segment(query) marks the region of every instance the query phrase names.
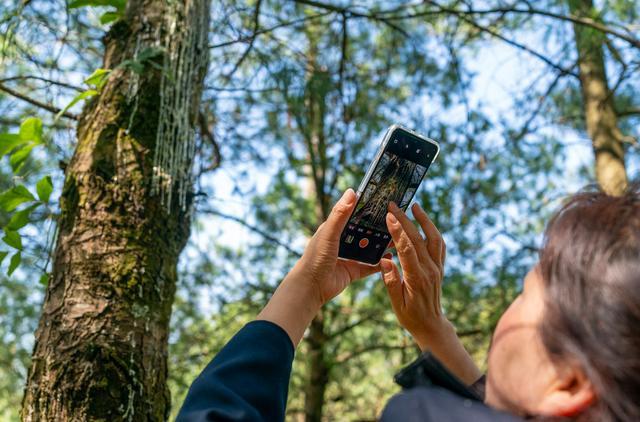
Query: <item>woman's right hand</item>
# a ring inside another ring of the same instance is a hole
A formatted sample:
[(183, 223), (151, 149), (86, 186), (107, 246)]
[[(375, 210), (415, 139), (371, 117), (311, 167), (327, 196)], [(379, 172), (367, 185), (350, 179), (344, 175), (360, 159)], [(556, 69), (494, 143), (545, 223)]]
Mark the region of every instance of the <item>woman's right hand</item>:
[(424, 232), (426, 239), (422, 237), (416, 228), (403, 211), (393, 203), (389, 204), (389, 212), (386, 217), (387, 226), (395, 245), (404, 276), (404, 281), (397, 267), (391, 259), (383, 258), (380, 263), (384, 281), (390, 297), (393, 309), (401, 325), (410, 332), (422, 351), (429, 350), (455, 375), (469, 385), (480, 379), (481, 373), (463, 346), (456, 334), (455, 329), (442, 313), (440, 300), (446, 250), (444, 241), (438, 230), (421, 207), (416, 203), (412, 208), (413, 214)]
[(450, 330), (450, 325), (442, 313), (440, 300), (446, 250), (445, 244), (439, 231), (417, 202), (412, 207), (413, 214), (425, 234), (426, 239), (419, 233), (415, 226), (406, 215), (395, 203), (391, 202), (386, 218), (387, 227), (392, 237), (398, 255), (404, 278), (400, 274), (397, 267), (391, 259), (383, 258), (380, 263), (384, 281), (388, 291), (393, 309), (401, 325), (410, 332), (422, 350), (428, 349), (431, 343), (441, 336), (443, 330)]

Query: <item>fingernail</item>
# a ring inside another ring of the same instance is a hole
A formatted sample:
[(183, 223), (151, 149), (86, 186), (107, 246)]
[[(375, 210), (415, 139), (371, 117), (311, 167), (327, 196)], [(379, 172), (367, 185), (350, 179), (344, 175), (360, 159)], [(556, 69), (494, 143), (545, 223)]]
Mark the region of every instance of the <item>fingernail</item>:
[(389, 219), (390, 223), (394, 225), (399, 223), (397, 219), (393, 213), (388, 213), (389, 217)]
[(347, 205), (352, 205), (355, 200), (355, 193), (352, 188), (348, 188), (343, 194), (340, 200), (340, 202), (341, 202)]

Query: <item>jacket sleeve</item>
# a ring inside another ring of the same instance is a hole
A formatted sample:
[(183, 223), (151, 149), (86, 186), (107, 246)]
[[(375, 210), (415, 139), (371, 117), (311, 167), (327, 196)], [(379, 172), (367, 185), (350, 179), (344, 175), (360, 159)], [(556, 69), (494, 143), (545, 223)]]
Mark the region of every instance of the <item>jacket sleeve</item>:
[(287, 333), (279, 326), (271, 322), (259, 320), (248, 323), (234, 336), (214, 358), (192, 384), (177, 418), (179, 422), (213, 421), (283, 421), (284, 417), (288, 391), (288, 386), (294, 354), (294, 347)]
[(483, 403), (461, 397), (448, 390), (434, 386), (421, 386), (405, 390), (393, 397), (387, 404), (380, 418), (380, 422), (393, 422), (397, 421), (412, 422), (437, 422), (441, 421), (458, 422), (523, 422), (523, 420), (513, 415), (496, 410), (487, 406)]

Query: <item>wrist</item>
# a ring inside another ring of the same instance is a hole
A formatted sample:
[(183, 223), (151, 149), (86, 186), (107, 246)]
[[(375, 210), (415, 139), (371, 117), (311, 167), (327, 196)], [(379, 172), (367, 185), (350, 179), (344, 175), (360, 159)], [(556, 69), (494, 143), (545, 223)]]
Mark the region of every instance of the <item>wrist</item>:
[(456, 336), (455, 326), (443, 315), (440, 315), (437, 319), (432, 319), (418, 330), (412, 333), (413, 338), (421, 350), (424, 352), (432, 349), (439, 344), (443, 344), (448, 339), (452, 336)]
[(305, 309), (305, 314), (312, 314), (314, 317), (324, 304), (320, 292), (316, 285), (307, 278), (303, 272), (294, 267), (285, 277), (278, 287), (276, 291), (281, 290), (281, 294), (285, 295)]
[(322, 305), (321, 298), (311, 282), (310, 284), (295, 268), (284, 278), (265, 307), (258, 315), (256, 319), (274, 322), (287, 332), (295, 347), (299, 343), (306, 329), (320, 309)]

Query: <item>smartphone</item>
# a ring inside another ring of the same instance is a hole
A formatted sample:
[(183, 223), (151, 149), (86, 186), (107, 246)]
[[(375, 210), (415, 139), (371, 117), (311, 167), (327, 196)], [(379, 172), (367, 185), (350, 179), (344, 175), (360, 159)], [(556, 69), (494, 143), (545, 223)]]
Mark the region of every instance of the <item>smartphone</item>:
[(391, 126), (387, 131), (373, 161), (370, 166), (357, 191), (357, 203), (341, 235), (338, 255), (340, 258), (354, 260), (372, 265), (377, 264), (392, 240), (386, 226), (386, 217), (389, 202), (393, 201), (404, 211), (408, 207), (428, 169), (439, 153), (439, 146), (437, 142), (396, 124)]

